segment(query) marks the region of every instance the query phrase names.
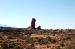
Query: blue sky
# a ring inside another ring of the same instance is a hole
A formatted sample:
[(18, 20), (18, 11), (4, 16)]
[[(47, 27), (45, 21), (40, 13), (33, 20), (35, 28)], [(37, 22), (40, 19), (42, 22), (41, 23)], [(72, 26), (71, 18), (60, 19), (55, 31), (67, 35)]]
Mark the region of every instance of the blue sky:
[(10, 26), (17, 27), (21, 27), (25, 28), (29, 26), (30, 26), (31, 22), (32, 17), (33, 18), (36, 18), (36, 27), (40, 25), (41, 27), (47, 29), (49, 29), (53, 28), (51, 29), (62, 28), (73, 28), (74, 30), (75, 26), (75, 0), (0, 0), (0, 24), (4, 24)]

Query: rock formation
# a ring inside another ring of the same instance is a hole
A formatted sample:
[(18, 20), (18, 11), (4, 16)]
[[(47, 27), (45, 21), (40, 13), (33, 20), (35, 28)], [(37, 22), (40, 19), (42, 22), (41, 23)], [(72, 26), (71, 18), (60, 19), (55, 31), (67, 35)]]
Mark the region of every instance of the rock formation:
[(36, 19), (34, 18), (32, 18), (31, 24), (31, 28), (34, 29), (35, 29), (35, 25)]

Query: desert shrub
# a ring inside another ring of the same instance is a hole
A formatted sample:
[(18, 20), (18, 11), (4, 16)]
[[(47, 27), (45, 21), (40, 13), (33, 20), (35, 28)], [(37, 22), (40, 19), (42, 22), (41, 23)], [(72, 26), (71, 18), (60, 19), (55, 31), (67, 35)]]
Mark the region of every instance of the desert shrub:
[(9, 48), (14, 48), (16, 45), (13, 43), (9, 45)]
[(51, 37), (47, 37), (48, 41), (51, 41), (52, 40)]
[(71, 41), (67, 42), (69, 41), (65, 42), (65, 45), (66, 49), (75, 49), (75, 40)]
[(53, 49), (55, 48), (50, 48)]
[(62, 43), (61, 45), (60, 43), (61, 47), (62, 47), (66, 46)]
[(25, 49), (35, 49), (32, 47), (28, 47)]
[(39, 38), (38, 41), (40, 44), (47, 44), (49, 42), (47, 40), (43, 38)]
[(34, 47), (34, 44), (31, 44), (31, 47)]
[(23, 48), (19, 46), (16, 46), (12, 49), (23, 49)]
[(57, 49), (61, 49), (58, 45), (56, 48)]
[(32, 49), (28, 47), (28, 48), (25, 49)]
[(9, 49), (9, 48), (8, 44), (4, 43), (1, 45), (2, 49)]
[(56, 41), (57, 40), (53, 39), (52, 38), (51, 43), (56, 43)]
[(41, 26), (38, 26), (37, 29), (40, 30), (41, 28)]

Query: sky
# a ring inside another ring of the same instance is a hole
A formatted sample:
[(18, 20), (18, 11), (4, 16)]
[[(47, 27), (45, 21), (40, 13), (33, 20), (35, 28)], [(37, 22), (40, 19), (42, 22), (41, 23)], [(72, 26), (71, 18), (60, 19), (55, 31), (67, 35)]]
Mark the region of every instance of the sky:
[(75, 29), (75, 0), (0, 0), (0, 24), (3, 24), (9, 26), (22, 28), (26, 28), (30, 26), (31, 24), (31, 22), (32, 18), (36, 18), (36, 27), (41, 26), (41, 28), (46, 29), (67, 29), (68, 28)]

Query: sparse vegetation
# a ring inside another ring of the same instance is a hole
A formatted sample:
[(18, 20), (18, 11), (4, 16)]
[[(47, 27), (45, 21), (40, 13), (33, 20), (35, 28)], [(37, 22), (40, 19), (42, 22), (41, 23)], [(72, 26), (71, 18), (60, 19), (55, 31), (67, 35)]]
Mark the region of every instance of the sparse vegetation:
[(41, 30), (41, 26), (38, 26), (37, 29), (40, 30)]
[[(38, 48), (39, 49), (45, 47), (53, 49), (75, 49), (75, 33), (74, 35), (75, 30), (71, 30), (67, 31), (69, 30), (66, 31), (62, 29), (62, 31), (58, 29), (56, 30), (51, 30), (53, 29), (49, 30), (41, 29), (39, 26), (38, 29), (34, 30), (34, 29), (29, 30), (27, 29), (19, 29), (22, 31), (8, 31), (4, 30), (6, 31), (1, 31), (0, 34), (0, 49), (10, 49), (8, 48), (13, 49), (25, 49), (23, 48), (29, 49), (33, 49)], [(15, 29), (10, 29), (13, 30)], [(64, 33), (59, 33), (62, 32)], [(40, 29), (42, 30), (39, 30)]]

